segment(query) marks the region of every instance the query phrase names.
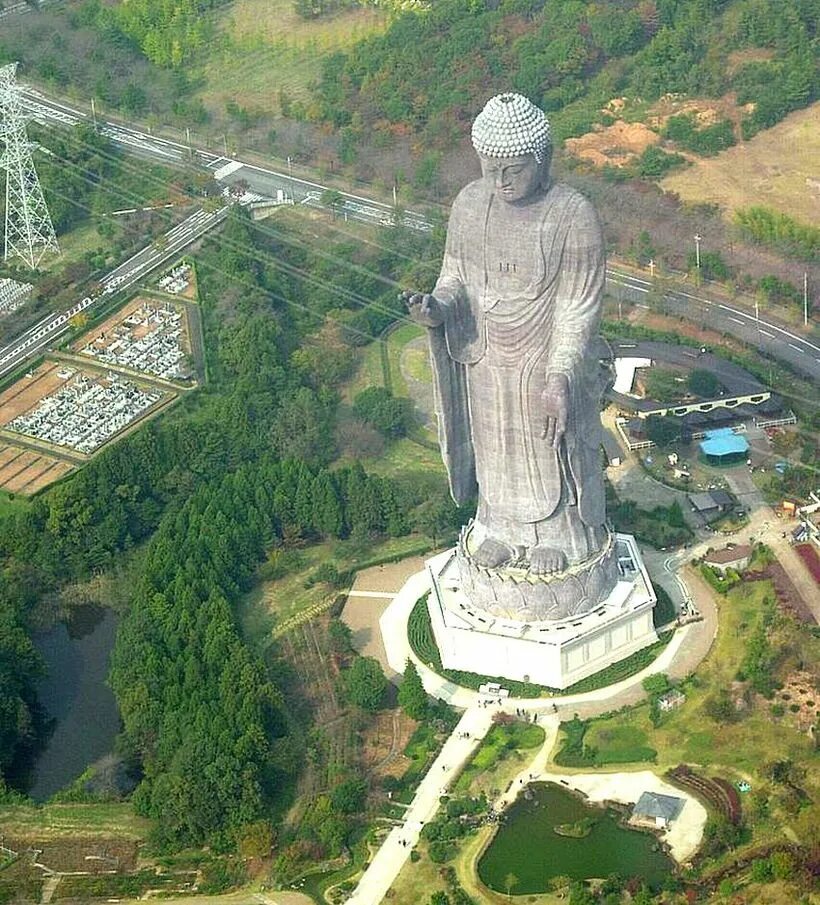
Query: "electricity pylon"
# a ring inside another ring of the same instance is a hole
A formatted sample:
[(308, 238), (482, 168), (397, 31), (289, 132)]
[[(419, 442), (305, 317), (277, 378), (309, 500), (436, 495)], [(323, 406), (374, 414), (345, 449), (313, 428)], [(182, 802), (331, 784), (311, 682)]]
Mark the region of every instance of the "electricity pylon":
[(2, 150), (0, 157), (0, 169), (6, 170), (5, 236), (4, 257), (6, 261), (15, 256), (21, 258), (29, 268), (35, 269), (49, 250), (59, 255), (59, 248), (53, 226), (34, 165), (32, 154), (33, 145), (28, 141), (20, 89), (15, 81), (17, 62), (0, 67), (0, 146)]

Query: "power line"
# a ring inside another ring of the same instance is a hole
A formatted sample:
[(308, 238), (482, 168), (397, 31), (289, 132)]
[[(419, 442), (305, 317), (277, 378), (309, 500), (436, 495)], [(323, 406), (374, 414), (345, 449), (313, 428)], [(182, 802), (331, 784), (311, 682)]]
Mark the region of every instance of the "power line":
[(4, 260), (20, 257), (30, 269), (35, 270), (47, 252), (60, 253), (54, 229), (33, 162), (32, 150), (35, 146), (30, 143), (27, 136), (20, 89), (16, 82), (17, 62), (0, 67), (0, 139), (6, 147), (0, 161), (0, 167), (6, 170), (6, 199)]

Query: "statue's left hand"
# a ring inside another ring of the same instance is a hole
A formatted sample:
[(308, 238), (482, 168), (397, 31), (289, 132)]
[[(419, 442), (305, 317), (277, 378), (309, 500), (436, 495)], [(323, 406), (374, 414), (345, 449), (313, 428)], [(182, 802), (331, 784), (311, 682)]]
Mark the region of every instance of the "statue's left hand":
[(557, 450), (566, 431), (569, 407), (569, 385), (568, 378), (563, 374), (550, 374), (547, 379), (547, 385), (542, 397), (545, 415), (545, 424), (542, 435), (553, 448)]

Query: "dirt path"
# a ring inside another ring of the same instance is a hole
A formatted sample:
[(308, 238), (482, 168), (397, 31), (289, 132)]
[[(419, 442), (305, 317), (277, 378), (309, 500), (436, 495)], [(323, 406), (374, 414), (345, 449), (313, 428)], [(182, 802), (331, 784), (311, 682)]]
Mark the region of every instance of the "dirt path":
[(398, 755), (401, 749), (401, 730), (400, 725), (401, 713), (399, 710), (395, 710), (392, 715), (392, 737), (390, 750), (387, 755), (374, 765), (373, 770), (375, 772), (389, 765)]
[[(227, 894), (211, 896), (201, 895), (174, 897), (174, 905), (315, 905), (314, 900), (305, 894), (293, 891), (267, 891), (263, 893), (250, 890), (246, 890)], [(139, 899), (121, 899), (121, 905), (137, 905), (143, 901)]]

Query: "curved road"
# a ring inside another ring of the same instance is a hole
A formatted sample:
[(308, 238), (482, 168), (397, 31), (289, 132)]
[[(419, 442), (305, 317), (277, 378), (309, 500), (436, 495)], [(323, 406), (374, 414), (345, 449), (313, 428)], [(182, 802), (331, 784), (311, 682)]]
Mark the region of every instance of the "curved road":
[[(752, 347), (789, 364), (797, 371), (813, 379), (820, 379), (820, 341), (814, 330), (808, 338), (790, 327), (770, 318), (758, 317), (742, 308), (679, 289), (670, 289), (663, 294), (667, 311), (696, 323), (701, 322), (720, 332), (734, 336)], [(607, 271), (607, 287), (616, 297), (622, 292), (622, 297), (639, 304), (645, 303), (653, 285), (651, 281), (611, 267)]]

